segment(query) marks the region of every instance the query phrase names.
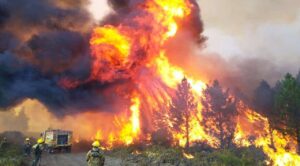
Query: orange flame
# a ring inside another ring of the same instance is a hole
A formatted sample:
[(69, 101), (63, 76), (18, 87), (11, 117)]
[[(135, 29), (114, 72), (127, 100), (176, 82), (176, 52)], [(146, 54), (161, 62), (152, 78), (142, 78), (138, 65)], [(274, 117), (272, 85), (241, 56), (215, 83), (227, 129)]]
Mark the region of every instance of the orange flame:
[(100, 74), (99, 72), (105, 63), (109, 62), (112, 66), (104, 66), (108, 68), (108, 70), (112, 67), (115, 69), (122, 69), (126, 67), (128, 65), (131, 46), (130, 38), (121, 33), (117, 28), (110, 26), (107, 26), (103, 27), (99, 27), (94, 29), (94, 32), (92, 38), (91, 36), (90, 42), (93, 58), (93, 63), (92, 78), (95, 79), (108, 80), (116, 73), (107, 72), (106, 74), (102, 73), (100, 78), (98, 78)]
[(190, 159), (194, 159), (194, 156), (191, 154), (185, 153), (184, 151), (183, 155), (185, 158)]
[[(141, 128), (141, 113), (148, 115), (146, 120), (150, 121), (153, 114), (153, 110), (159, 110), (162, 108), (166, 108), (176, 87), (185, 76), (190, 83), (197, 102), (201, 100), (203, 90), (206, 88), (205, 82), (188, 73), (183, 69), (172, 64), (169, 60), (170, 55), (167, 55), (165, 46), (167, 41), (176, 35), (181, 26), (180, 23), (191, 14), (193, 7), (189, 0), (172, 0), (168, 1), (156, 0), (146, 0), (143, 4), (138, 6), (139, 10), (143, 10), (149, 14), (144, 17), (137, 16), (131, 19), (138, 25), (151, 25), (151, 31), (144, 28), (133, 28), (124, 23), (117, 26), (105, 25), (107, 26), (95, 28), (90, 41), (93, 60), (93, 65), (91, 79), (95, 79), (101, 81), (110, 81), (126, 72), (124, 78), (129, 78), (133, 75), (139, 75), (139, 80), (135, 82), (138, 90), (131, 97), (130, 116), (126, 113), (116, 115), (113, 124), (119, 129), (103, 136), (100, 129), (94, 138), (103, 139), (108, 143), (108, 147), (112, 147), (115, 143), (132, 144), (135, 140), (139, 140), (141, 136), (148, 137), (146, 133), (142, 133)], [(278, 132), (269, 133), (269, 127), (268, 120), (264, 117), (247, 108), (241, 101), (239, 108), (239, 113), (234, 142), (240, 146), (247, 146), (254, 145), (258, 147), (262, 147), (264, 151), (269, 157), (273, 165), (300, 165), (300, 157), (295, 153), (296, 145), (293, 138), (285, 138)], [(205, 141), (214, 148), (219, 146), (217, 139), (212, 137), (205, 133), (203, 127), (199, 123), (202, 119), (202, 106), (199, 104), (189, 123), (191, 127), (190, 132), (190, 142)], [(185, 145), (184, 133), (180, 133), (171, 131), (174, 138), (181, 146)], [(136, 72), (135, 69), (139, 65), (150, 74), (144, 76)], [(270, 140), (273, 135), (275, 149), (270, 147)], [(144, 49), (147, 53), (141, 57), (137, 52)], [(184, 153), (185, 158), (193, 158), (193, 156)], [(147, 105), (147, 108), (141, 109), (141, 105)], [(254, 140), (248, 139), (252, 136), (256, 138)], [(290, 146), (288, 151), (286, 146)], [(148, 84), (151, 80), (151, 85)]]
[(124, 128), (122, 129), (121, 134), (121, 140), (124, 140), (126, 145), (133, 143), (134, 139), (137, 138), (138, 135), (140, 130), (140, 120), (139, 116), (140, 112), (139, 113), (140, 105), (140, 101), (138, 97), (133, 97), (132, 100), (132, 104), (130, 108), (131, 113), (130, 122), (131, 123), (126, 124)]
[[(247, 147), (251, 145), (255, 145), (257, 147), (262, 147), (263, 150), (268, 156), (271, 160), (272, 165), (278, 166), (293, 165), (300, 165), (300, 156), (296, 154), (296, 146), (297, 144), (294, 139), (287, 136), (285, 137), (277, 131), (275, 130), (270, 134), (268, 119), (248, 108), (242, 103), (240, 103), (240, 115), (236, 131), (235, 138), (235, 143), (238, 145)], [(254, 136), (255, 139), (251, 141), (249, 139), (250, 136)], [(273, 139), (274, 147), (272, 147), (271, 139)]]

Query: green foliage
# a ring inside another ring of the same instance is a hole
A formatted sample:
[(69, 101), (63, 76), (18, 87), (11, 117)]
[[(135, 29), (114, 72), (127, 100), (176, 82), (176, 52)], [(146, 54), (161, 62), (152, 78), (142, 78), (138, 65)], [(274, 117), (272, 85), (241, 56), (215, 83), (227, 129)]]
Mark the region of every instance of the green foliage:
[(122, 160), (123, 165), (139, 165), (143, 166), (162, 164), (166, 163), (174, 165), (178, 164), (181, 160), (183, 158), (182, 153), (182, 149), (180, 148), (167, 148), (162, 146), (158, 146), (154, 145), (155, 146), (142, 147), (134, 145), (133, 146), (125, 147), (121, 147), (114, 149), (111, 152), (107, 153), (111, 156), (116, 157), (120, 157)]
[(16, 157), (14, 158), (0, 158), (0, 166), (22, 166), (23, 162), (22, 160), (24, 159), (21, 157)]
[(299, 86), (300, 84), (300, 70), (299, 73), (297, 75), (296, 80)]
[[(290, 73), (286, 74), (284, 78), (276, 83), (275, 87), (271, 88), (267, 82), (262, 81), (259, 87), (255, 90), (254, 101), (254, 108), (260, 113), (267, 117), (269, 121), (270, 127), (270, 134), (274, 128), (276, 129), (285, 135), (289, 135), (297, 138), (298, 148), (298, 152), (300, 155), (300, 71), (295, 79)], [(271, 143), (273, 146), (273, 141), (271, 136)]]
[(242, 160), (243, 165), (250, 165), (248, 166), (255, 165), (265, 165), (265, 160), (266, 162), (267, 157), (264, 153), (262, 149), (254, 147), (255, 146), (251, 146), (249, 147), (245, 147), (241, 148), (233, 149), (233, 153), (237, 156), (238, 156), (238, 158)]
[(183, 153), (187, 150), (179, 147), (167, 148), (162, 146), (158, 146), (149, 146), (142, 149), (138, 149), (138, 154), (136, 153), (137, 149), (131, 146), (129, 149), (124, 148), (120, 148), (113, 150), (114, 156), (119, 157), (118, 155), (122, 154), (123, 165), (127, 165), (154, 166), (154, 165), (167, 166), (179, 165), (184, 166), (255, 166), (266, 166), (265, 162), (267, 158), (261, 149), (255, 148), (256, 147), (238, 148), (229, 149), (206, 151), (201, 151), (201, 149), (197, 150), (199, 151), (188, 152), (195, 157), (192, 159), (188, 159), (184, 157)]
[(152, 160), (153, 160), (160, 163), (164, 163), (175, 164), (179, 163), (181, 158), (183, 157), (182, 152), (183, 151), (179, 148), (166, 148), (158, 146), (153, 146), (143, 152), (143, 156), (144, 155), (148, 158), (152, 158)]
[(195, 154), (195, 159), (191, 160), (189, 165), (198, 166), (254, 166), (252, 165), (258, 166), (262, 166), (266, 165), (265, 161), (267, 157), (263, 154), (262, 150), (255, 148), (237, 148), (239, 149), (234, 149), (218, 150), (211, 153), (207, 153), (203, 152)]
[(297, 82), (297, 81), (292, 75), (288, 74), (284, 78), (281, 82), (280, 81), (281, 85), (275, 97), (275, 109), (280, 113), (281, 117), (281, 124), (276, 127), (282, 130), (284, 133), (299, 137), (300, 121), (300, 86)]
[(23, 161), (22, 150), (20, 146), (15, 145), (11, 144), (7, 144), (6, 146), (1, 148), (0, 151), (0, 166), (19, 166), (23, 165)]
[(108, 153), (110, 156), (117, 157), (121, 157), (122, 159), (128, 157), (128, 155), (129, 155), (134, 152), (134, 148), (130, 146), (128, 147), (124, 147), (124, 146), (122, 147), (117, 147), (113, 149), (113, 150)]
[(257, 88), (255, 89), (254, 94), (253, 105), (255, 110), (259, 113), (266, 117), (268, 117), (269, 126), (268, 130), (271, 135), (270, 140), (271, 146), (275, 151), (275, 148), (273, 136), (273, 131), (278, 123), (278, 121), (280, 118), (280, 116), (278, 112), (273, 109), (274, 107), (274, 103), (275, 93), (280, 89), (281, 85), (281, 83), (278, 83), (276, 88), (272, 88), (267, 82), (263, 80)]
[(236, 156), (230, 151), (219, 151), (221, 152), (212, 153), (210, 157), (215, 161), (212, 163), (219, 163), (223, 165), (226, 165), (239, 166), (243, 165), (243, 161)]

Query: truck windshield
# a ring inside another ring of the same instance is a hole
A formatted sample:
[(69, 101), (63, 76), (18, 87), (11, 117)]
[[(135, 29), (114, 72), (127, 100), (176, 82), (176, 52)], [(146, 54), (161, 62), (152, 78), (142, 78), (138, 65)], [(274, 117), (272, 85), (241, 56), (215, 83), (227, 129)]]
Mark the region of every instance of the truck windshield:
[(68, 135), (58, 135), (57, 140), (57, 144), (59, 145), (63, 145), (68, 144)]

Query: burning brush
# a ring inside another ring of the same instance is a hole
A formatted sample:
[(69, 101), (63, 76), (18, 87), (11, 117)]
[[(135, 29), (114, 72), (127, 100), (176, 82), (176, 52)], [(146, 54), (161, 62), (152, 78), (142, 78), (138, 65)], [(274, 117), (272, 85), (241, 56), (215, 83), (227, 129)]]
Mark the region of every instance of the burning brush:
[[(92, 124), (79, 128), (91, 139), (100, 140), (107, 150), (119, 145), (128, 145), (138, 142), (149, 142), (151, 133), (159, 129), (155, 124), (155, 117), (159, 114), (172, 137), (172, 145), (187, 146), (199, 142), (206, 142), (212, 147), (222, 147), (223, 143), (217, 139), (215, 135), (209, 133), (208, 129), (214, 130), (220, 133), (219, 128), (207, 128), (215, 126), (216, 120), (203, 124), (204, 115), (210, 116), (211, 104), (203, 105), (202, 100), (210, 100), (209, 95), (204, 95), (210, 87), (206, 84), (208, 80), (189, 70), (183, 68), (177, 60), (177, 49), (182, 45), (190, 45), (201, 46), (206, 38), (202, 36), (203, 26), (199, 15), (200, 10), (196, 0), (132, 0), (128, 1), (110, 1), (113, 6), (114, 13), (106, 17), (101, 26), (94, 28), (89, 39), (72, 32), (50, 32), (32, 37), (26, 46), (20, 46), (27, 55), (21, 57), (17, 54), (6, 53), (0, 57), (1, 68), (0, 73), (5, 73), (13, 84), (6, 89), (19, 92), (21, 96), (9, 93), (0, 104), (1, 106), (6, 107), (19, 102), (25, 98), (35, 98), (42, 102), (51, 110), (60, 110), (53, 113), (59, 116), (65, 115), (75, 110), (91, 111), (89, 114), (81, 114)], [(274, 165), (300, 164), (300, 158), (296, 153), (295, 145), (286, 151), (287, 144), (294, 143), (294, 138), (285, 138), (277, 131), (270, 133), (268, 129), (269, 125), (267, 118), (257, 113), (235, 97), (221, 89), (221, 93), (227, 96), (224, 100), (225, 105), (229, 107), (234, 104), (238, 105), (238, 109), (232, 112), (234, 116), (234, 127), (228, 125), (221, 135), (235, 131), (232, 135), (235, 145), (246, 147), (253, 145), (262, 148)], [(53, 9), (54, 15), (45, 22), (57, 28), (66, 29), (64, 24), (55, 24), (57, 20), (57, 15), (64, 15), (67, 22), (69, 13), (78, 13), (68, 8), (69, 3), (55, 4), (64, 7), (61, 12)], [(181, 104), (193, 111), (185, 111), (179, 116), (171, 115), (170, 107), (174, 106), (176, 95), (188, 102)], [(44, 47), (56, 45), (55, 38), (63, 37), (61, 44), (65, 46), (56, 54), (58, 57), (51, 61), (43, 59), (54, 49)], [(180, 52), (192, 53), (193, 47), (184, 47)], [(185, 121), (184, 125), (175, 126), (173, 121)], [(183, 153), (187, 159), (194, 159), (193, 154)], [(270, 137), (274, 138), (274, 148), (270, 147)], [(6, 68), (14, 68), (15, 71), (6, 72)], [(21, 84), (18, 78), (28, 78)], [(49, 69), (57, 65), (54, 72)], [(36, 6), (44, 6), (36, 1)], [(23, 36), (23, 40), (28, 40), (27, 36)], [(76, 53), (81, 52), (84, 56), (80, 56)], [(75, 26), (71, 30), (79, 30)], [(227, 126), (225, 122), (220, 127)], [(78, 41), (73, 45), (73, 40)]]

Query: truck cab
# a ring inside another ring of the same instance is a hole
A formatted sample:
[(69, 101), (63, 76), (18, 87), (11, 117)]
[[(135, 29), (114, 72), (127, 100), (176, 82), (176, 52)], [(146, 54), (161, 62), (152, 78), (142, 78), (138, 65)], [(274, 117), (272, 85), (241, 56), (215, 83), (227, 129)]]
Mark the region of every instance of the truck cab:
[(42, 136), (45, 142), (46, 149), (49, 153), (60, 152), (67, 152), (67, 153), (71, 152), (72, 144), (72, 139), (73, 133), (72, 131), (60, 130), (56, 130), (48, 129), (42, 133)]

